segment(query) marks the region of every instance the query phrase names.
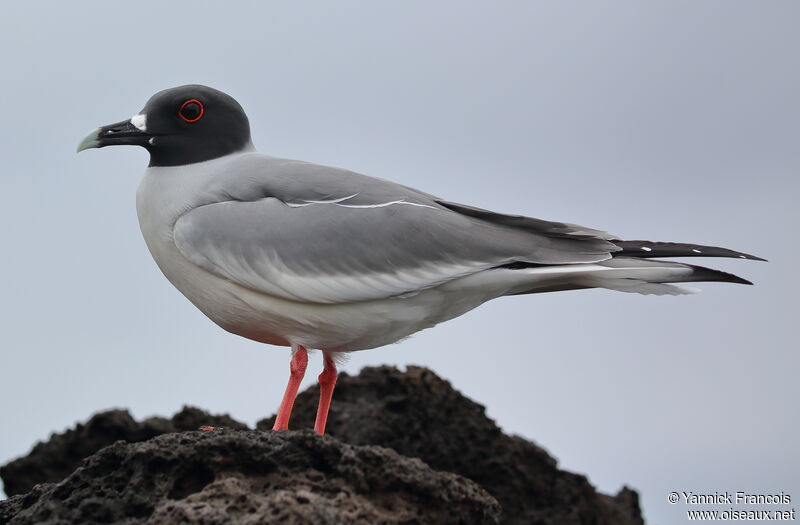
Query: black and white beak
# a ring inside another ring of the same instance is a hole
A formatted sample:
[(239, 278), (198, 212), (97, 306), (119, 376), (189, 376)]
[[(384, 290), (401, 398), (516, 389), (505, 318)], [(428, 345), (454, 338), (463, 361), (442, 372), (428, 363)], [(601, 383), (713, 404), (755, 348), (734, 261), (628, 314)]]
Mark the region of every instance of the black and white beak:
[(147, 132), (146, 119), (146, 115), (142, 114), (138, 114), (130, 119), (98, 128), (89, 133), (79, 144), (77, 148), (77, 152), (93, 148), (100, 148), (113, 145), (130, 145), (147, 146), (152, 144), (153, 135)]

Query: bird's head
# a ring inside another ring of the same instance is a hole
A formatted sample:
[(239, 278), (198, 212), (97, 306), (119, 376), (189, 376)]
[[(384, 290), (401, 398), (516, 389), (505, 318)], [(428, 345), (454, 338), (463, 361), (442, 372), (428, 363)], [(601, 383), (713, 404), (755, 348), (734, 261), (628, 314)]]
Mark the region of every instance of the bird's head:
[(114, 145), (138, 145), (148, 150), (151, 156), (150, 166), (172, 166), (190, 164), (216, 158), (245, 149), (251, 144), (249, 122), (242, 108), (237, 101), (225, 93), (203, 85), (185, 85), (161, 91), (152, 96), (138, 114), (127, 120), (101, 127), (90, 132), (78, 146), (77, 151)]

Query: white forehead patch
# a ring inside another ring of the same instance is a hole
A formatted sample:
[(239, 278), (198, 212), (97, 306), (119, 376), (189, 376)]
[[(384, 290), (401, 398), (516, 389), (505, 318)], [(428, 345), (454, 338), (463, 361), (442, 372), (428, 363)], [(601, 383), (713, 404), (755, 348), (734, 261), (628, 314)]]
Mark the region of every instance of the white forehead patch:
[(146, 114), (138, 114), (130, 118), (131, 124), (135, 127), (141, 131), (146, 131)]

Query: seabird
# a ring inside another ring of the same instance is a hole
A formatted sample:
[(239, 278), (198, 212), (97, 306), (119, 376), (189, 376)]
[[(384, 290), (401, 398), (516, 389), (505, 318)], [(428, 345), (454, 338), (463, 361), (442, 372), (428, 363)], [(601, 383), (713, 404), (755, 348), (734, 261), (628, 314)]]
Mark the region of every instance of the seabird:
[(241, 106), (229, 94), (201, 85), (185, 85), (155, 93), (138, 114), (127, 120), (95, 129), (78, 145), (78, 151), (114, 145), (138, 145), (150, 152), (150, 163), (137, 191), (137, 211), (142, 233), (153, 258), (168, 280), (208, 317), (225, 330), (256, 341), (291, 348), (290, 377), (273, 429), (287, 429), (291, 410), (308, 362), (307, 349), (321, 349), (324, 361), (315, 431), (323, 434), (337, 374), (335, 357), (342, 353), (384, 346), (459, 315), (500, 296), (592, 288), (661, 295), (675, 295), (694, 292), (672, 283), (702, 281), (753, 284), (735, 275), (699, 266), (655, 259), (662, 257), (730, 257), (755, 260), (762, 258), (723, 248), (694, 244), (625, 240), (606, 232), (573, 224), (499, 213), (451, 201), (396, 183), (338, 168), (258, 154), (251, 141), (249, 122)]

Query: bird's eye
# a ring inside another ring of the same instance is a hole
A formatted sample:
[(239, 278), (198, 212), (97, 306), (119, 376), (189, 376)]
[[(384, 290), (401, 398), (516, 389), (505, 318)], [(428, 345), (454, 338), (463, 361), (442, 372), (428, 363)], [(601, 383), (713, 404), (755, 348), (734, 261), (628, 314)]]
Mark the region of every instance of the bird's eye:
[(184, 102), (180, 107), (178, 114), (184, 121), (191, 123), (198, 121), (204, 115), (204, 108), (201, 102), (195, 98)]

